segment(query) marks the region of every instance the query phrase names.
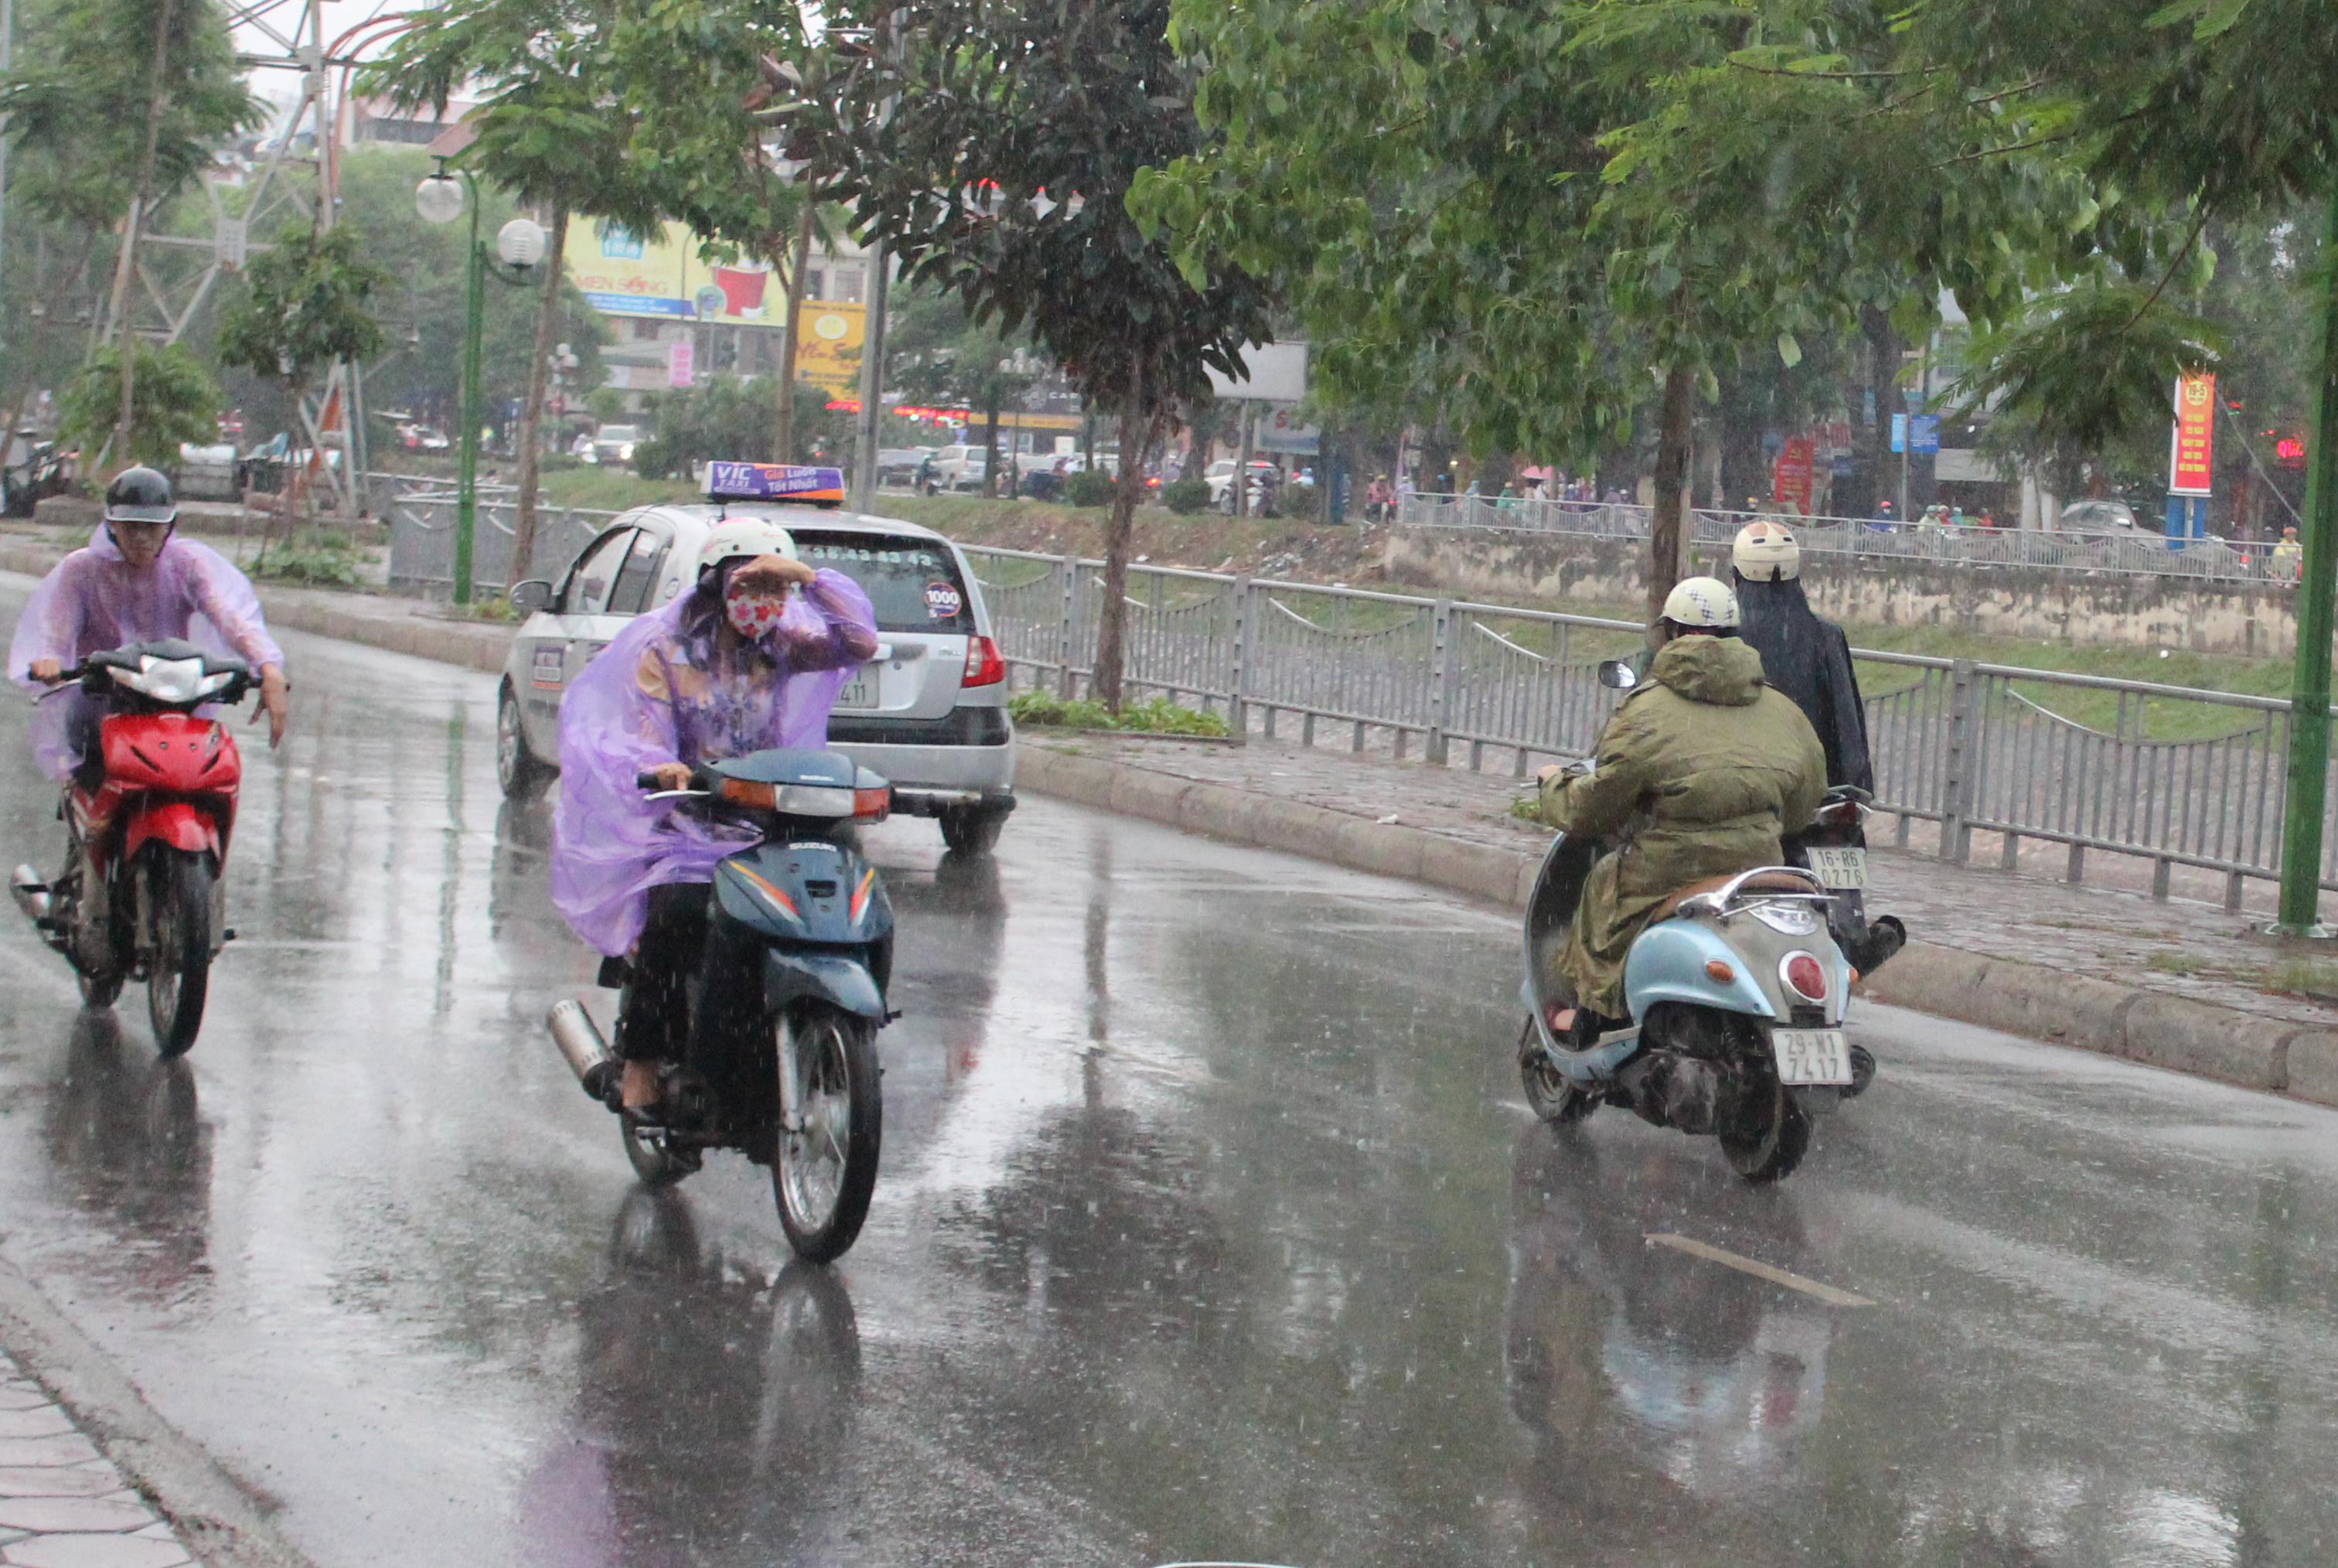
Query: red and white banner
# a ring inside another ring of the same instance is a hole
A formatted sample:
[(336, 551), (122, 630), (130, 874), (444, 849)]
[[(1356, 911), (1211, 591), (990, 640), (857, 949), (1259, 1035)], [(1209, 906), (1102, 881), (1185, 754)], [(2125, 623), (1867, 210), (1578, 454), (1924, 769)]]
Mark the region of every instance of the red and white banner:
[(1812, 509), (1813, 478), (1814, 442), (1810, 436), (1796, 436), (1784, 442), (1773, 465), (1773, 500), (1793, 505), (1801, 514), (1809, 515)]
[(2170, 495), (2205, 496), (2213, 494), (2213, 436), (2215, 407), (2214, 374), (2180, 376), (2176, 385), (2169, 487)]

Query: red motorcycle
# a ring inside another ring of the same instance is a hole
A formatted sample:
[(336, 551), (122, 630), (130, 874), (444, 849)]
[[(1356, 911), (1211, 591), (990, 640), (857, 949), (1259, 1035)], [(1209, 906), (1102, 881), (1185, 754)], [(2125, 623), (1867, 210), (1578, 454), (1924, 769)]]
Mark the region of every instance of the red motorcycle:
[(258, 683), (248, 665), (174, 638), (99, 652), (65, 672), (99, 710), (95, 754), (68, 785), (59, 809), (70, 836), (64, 871), (51, 883), (22, 866), (12, 876), (14, 897), (47, 941), (74, 965), (87, 1005), (109, 1007), (133, 978), (145, 981), (154, 1035), (163, 1056), (177, 1056), (192, 1047), (201, 1024), (211, 959), (232, 933), (223, 926), (221, 885), (241, 778), (240, 753), (225, 725), (201, 710), (235, 703)]

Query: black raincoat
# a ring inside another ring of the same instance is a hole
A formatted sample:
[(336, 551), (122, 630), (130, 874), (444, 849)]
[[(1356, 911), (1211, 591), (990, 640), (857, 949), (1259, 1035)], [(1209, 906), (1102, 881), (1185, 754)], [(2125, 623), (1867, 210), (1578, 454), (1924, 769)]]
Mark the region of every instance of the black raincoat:
[(1849, 785), (1871, 793), (1874, 786), (1863, 704), (1843, 630), (1812, 612), (1799, 580), (1751, 581), (1733, 572), (1741, 613), (1739, 638), (1760, 652), (1766, 684), (1792, 700), (1809, 720), (1825, 752), (1828, 786)]

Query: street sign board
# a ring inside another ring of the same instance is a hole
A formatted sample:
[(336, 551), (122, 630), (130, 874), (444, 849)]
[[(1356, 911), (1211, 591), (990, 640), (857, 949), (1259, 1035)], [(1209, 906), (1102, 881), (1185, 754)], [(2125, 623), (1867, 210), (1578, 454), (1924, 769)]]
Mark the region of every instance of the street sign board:
[(2215, 402), (2215, 377), (2212, 373), (2179, 376), (2176, 387), (2171, 448), (2169, 491), (2172, 495), (2204, 496), (2213, 493), (2213, 441)]
[(1940, 416), (1931, 415), (1915, 415), (1909, 417), (1911, 449), (1916, 455), (1937, 454), (1940, 450)]

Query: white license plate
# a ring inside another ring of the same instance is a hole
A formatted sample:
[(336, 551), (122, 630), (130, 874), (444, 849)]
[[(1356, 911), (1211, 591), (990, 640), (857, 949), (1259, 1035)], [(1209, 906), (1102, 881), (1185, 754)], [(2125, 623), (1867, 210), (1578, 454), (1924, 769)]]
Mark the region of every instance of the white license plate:
[(1812, 870), (1827, 887), (1833, 889), (1862, 889), (1866, 882), (1866, 851), (1859, 848), (1810, 848), (1808, 851)]
[(878, 665), (865, 664), (858, 669), (841, 689), (834, 705), (840, 709), (875, 709), (879, 704)]
[(1773, 1050), (1781, 1083), (1790, 1085), (1847, 1085), (1853, 1081), (1848, 1044), (1843, 1031), (1838, 1028), (1807, 1029), (1779, 1028), (1773, 1031)]

